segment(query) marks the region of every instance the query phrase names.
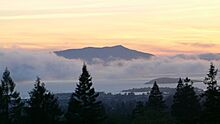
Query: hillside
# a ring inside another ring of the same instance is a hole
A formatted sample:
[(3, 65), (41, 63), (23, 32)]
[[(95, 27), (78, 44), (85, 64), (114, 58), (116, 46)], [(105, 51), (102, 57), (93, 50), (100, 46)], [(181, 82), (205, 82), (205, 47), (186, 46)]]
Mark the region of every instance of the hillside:
[(55, 51), (54, 53), (59, 56), (69, 59), (80, 59), (87, 62), (92, 62), (96, 60), (106, 61), (119, 60), (128, 60), (142, 58), (148, 59), (155, 55), (153, 55), (149, 53), (146, 53), (130, 49), (120, 45), (116, 46), (108, 47), (97, 48), (93, 47), (89, 47), (80, 49), (71, 49), (60, 51)]

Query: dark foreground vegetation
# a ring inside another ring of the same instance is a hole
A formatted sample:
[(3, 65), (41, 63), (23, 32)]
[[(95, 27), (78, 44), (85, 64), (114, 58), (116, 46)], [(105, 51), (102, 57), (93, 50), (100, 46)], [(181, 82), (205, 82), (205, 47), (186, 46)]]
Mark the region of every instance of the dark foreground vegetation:
[[(99, 95), (92, 86), (92, 78), (88, 72), (85, 63), (82, 69), (82, 73), (76, 88), (67, 101), (66, 106), (59, 102), (66, 99), (59, 95), (59, 99), (54, 94), (47, 90), (43, 82), (38, 77), (35, 83), (34, 88), (29, 92), (30, 98), (25, 100), (22, 100), (19, 94), (15, 89), (15, 84), (11, 77), (8, 69), (7, 68), (3, 74), (0, 86), (0, 124), (75, 124), (220, 124), (220, 90), (217, 84), (216, 76), (218, 71), (213, 64), (210, 65), (210, 69), (204, 81), (208, 88), (203, 92), (196, 92), (193, 86), (193, 82), (189, 78), (179, 79), (174, 95), (169, 95), (167, 96), (161, 92), (156, 82), (154, 83), (149, 95), (141, 95), (135, 96), (134, 94), (130, 93), (126, 95), (117, 95), (105, 94)], [(133, 99), (131, 100), (125, 99), (129, 97)], [(170, 102), (166, 101), (173, 100)]]

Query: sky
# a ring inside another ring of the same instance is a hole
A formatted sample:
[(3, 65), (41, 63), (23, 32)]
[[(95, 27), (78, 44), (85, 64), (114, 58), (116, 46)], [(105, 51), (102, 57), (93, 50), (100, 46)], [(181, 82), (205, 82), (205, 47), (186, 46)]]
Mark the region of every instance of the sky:
[(218, 53), (220, 48), (220, 0), (15, 0), (11, 1), (7, 0), (0, 0), (0, 48), (7, 49), (12, 49), (16, 48), (28, 50), (47, 51), (58, 50), (70, 48), (78, 48), (92, 46), (98, 47), (107, 46), (111, 46), (120, 44), (130, 48), (159, 55), (172, 55), (182, 53), (208, 53), (206, 52)]

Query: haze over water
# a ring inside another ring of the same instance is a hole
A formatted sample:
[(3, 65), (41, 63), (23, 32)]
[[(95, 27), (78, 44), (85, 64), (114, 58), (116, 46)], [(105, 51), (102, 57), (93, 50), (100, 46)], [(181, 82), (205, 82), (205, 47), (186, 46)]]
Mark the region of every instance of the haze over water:
[[(117, 80), (111, 79), (113, 80), (95, 80), (93, 81), (94, 87), (98, 92), (102, 92), (115, 94), (122, 93), (121, 91), (124, 90), (135, 88), (152, 87), (153, 84), (144, 84), (149, 81), (150, 81), (149, 79), (143, 80), (144, 79), (127, 80), (123, 80), (115, 79)], [(78, 83), (77, 81), (73, 81), (67, 80), (69, 81), (62, 80), (64, 81), (45, 81), (46, 87), (51, 91), (54, 93), (70, 93), (74, 91), (75, 91), (76, 83)], [(21, 82), (17, 83), (17, 90), (21, 92), (21, 96), (24, 98), (27, 98), (28, 96), (28, 92), (33, 88), (34, 82), (29, 81), (27, 82)], [(166, 83), (164, 84), (159, 84), (160, 87), (163, 87), (176, 88), (177, 84), (178, 83)], [(205, 89), (207, 87), (201, 82), (197, 82), (193, 84), (195, 85), (194, 86), (201, 89)]]

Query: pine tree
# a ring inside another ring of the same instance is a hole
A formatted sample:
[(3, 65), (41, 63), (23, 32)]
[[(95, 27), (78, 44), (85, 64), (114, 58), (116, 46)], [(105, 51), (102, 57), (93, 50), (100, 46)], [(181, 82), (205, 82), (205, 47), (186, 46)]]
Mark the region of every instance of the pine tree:
[(45, 84), (41, 82), (40, 78), (38, 77), (36, 81), (34, 89), (29, 93), (30, 95), (30, 99), (28, 102), (29, 106), (28, 111), (29, 118), (30, 123), (35, 124), (45, 123), (46, 124), (55, 124), (59, 122), (59, 119), (61, 115), (62, 114), (56, 97), (50, 92), (46, 90), (45, 85)]
[(164, 99), (163, 101), (163, 96), (159, 89), (159, 88), (156, 82), (155, 82), (150, 93), (147, 105), (147, 107), (152, 109), (160, 111), (165, 109), (166, 107)]
[(7, 68), (6, 69), (3, 74), (0, 87), (0, 123), (9, 124), (16, 124), (21, 123), (20, 121), (22, 113), (23, 103), (21, 102), (21, 98), (18, 92), (15, 91), (15, 84), (10, 75), (10, 73)]
[(220, 90), (218, 86), (217, 87), (217, 82), (216, 78), (218, 70), (219, 69), (215, 69), (215, 66), (211, 63), (209, 71), (206, 78), (205, 77), (204, 84), (208, 85), (207, 86), (207, 89), (203, 95), (204, 99), (205, 99), (204, 104), (204, 109), (202, 117), (201, 116), (202, 123), (207, 124), (219, 124), (220, 122)]
[(166, 112), (166, 107), (164, 99), (163, 101), (163, 96), (159, 89), (159, 88), (156, 82), (155, 82), (150, 93), (148, 101), (144, 110), (144, 114), (139, 116), (136, 116), (132, 123), (133, 124), (171, 124), (173, 123), (170, 116), (168, 112)]
[(96, 124), (101, 123), (104, 118), (104, 112), (103, 107), (101, 102), (96, 100), (99, 94), (95, 92), (95, 90), (96, 89), (92, 88), (92, 79), (89, 73), (85, 64), (84, 64), (82, 69), (82, 73), (79, 79), (79, 82), (75, 91), (72, 95), (69, 102), (68, 112), (67, 112), (66, 116), (68, 123), (81, 124)]
[(187, 77), (184, 81), (184, 83), (180, 77), (176, 90), (176, 92), (173, 99), (173, 103), (171, 111), (172, 114), (178, 124), (197, 124), (198, 122), (199, 114), (201, 110), (201, 109), (198, 97), (196, 94), (195, 90), (194, 92), (194, 87), (192, 86), (193, 82), (188, 78)]
[(212, 91), (217, 90), (218, 86), (217, 88), (217, 80), (215, 79), (217, 75), (218, 69), (215, 69), (215, 67), (213, 63), (210, 64), (209, 74), (208, 72), (207, 77), (205, 77), (204, 84), (208, 85), (207, 86), (207, 90), (214, 90)]

